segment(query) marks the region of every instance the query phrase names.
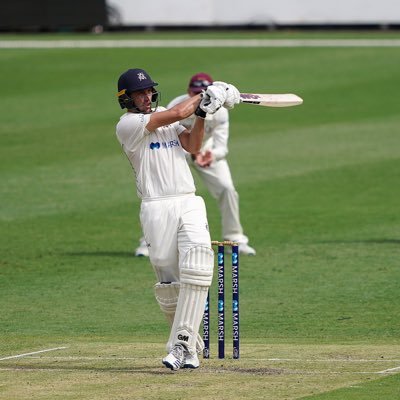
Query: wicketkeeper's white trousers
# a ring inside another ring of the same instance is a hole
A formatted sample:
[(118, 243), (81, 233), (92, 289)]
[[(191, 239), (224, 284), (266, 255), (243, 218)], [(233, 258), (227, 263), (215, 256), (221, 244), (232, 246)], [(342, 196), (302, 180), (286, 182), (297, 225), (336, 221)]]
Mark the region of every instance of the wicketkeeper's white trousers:
[(241, 243), (248, 243), (248, 238), (244, 234), (240, 220), (239, 205), (239, 197), (234, 186), (229, 166), (226, 158), (221, 160), (213, 161), (209, 167), (199, 167), (196, 163), (191, 162), (192, 166), (197, 172), (212, 196), (217, 200), (221, 215), (222, 239), (234, 241)]

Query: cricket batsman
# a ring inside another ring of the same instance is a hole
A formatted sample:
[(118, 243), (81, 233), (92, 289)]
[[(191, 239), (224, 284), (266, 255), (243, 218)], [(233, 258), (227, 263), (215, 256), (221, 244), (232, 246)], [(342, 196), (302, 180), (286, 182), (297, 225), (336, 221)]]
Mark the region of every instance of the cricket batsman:
[[(231, 108), (240, 102), (240, 94), (234, 86), (223, 82), (215, 83), (202, 92), (178, 104), (170, 109), (158, 106), (159, 93), (156, 89), (157, 84), (144, 69), (129, 69), (120, 76), (118, 82), (118, 100), (122, 109), (126, 109), (126, 113), (121, 116), (116, 128), (116, 135), (133, 168), (136, 181), (137, 194), (141, 200), (140, 217), (143, 232), (149, 251), (149, 258), (154, 270), (157, 281), (154, 287), (156, 300), (170, 324), (170, 334), (166, 345), (167, 355), (162, 359), (162, 363), (173, 371), (182, 368), (199, 368), (199, 362), (197, 353), (202, 351), (204, 345), (199, 334), (199, 329), (203, 314), (207, 293), (212, 281), (214, 261), (204, 200), (195, 194), (195, 184), (185, 157), (185, 151), (195, 155), (200, 150), (204, 135), (204, 120), (207, 114), (213, 114), (223, 106)], [(178, 123), (194, 113), (196, 115), (194, 125), (189, 130)]]

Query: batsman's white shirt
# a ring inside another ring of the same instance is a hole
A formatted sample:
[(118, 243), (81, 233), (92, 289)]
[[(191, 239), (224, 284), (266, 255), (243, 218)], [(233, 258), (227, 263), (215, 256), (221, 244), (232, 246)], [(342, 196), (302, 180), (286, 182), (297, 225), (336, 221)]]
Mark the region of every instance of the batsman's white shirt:
[[(177, 122), (158, 128), (154, 132), (150, 132), (145, 128), (149, 121), (151, 114), (138, 114), (127, 112), (121, 117), (116, 130), (117, 137), (135, 172), (137, 190), (138, 196), (142, 199), (152, 199), (160, 197), (173, 196), (194, 193), (195, 189), (193, 178), (185, 158), (185, 153), (178, 136), (186, 129)], [(166, 110), (162, 107), (158, 107), (156, 112)]]
[[(121, 117), (116, 129), (118, 139), (134, 170), (138, 195), (142, 200), (140, 212), (140, 219), (145, 239), (149, 247), (149, 257), (159, 281), (164, 282), (180, 282), (180, 264), (190, 249), (199, 245), (210, 246), (211, 240), (209, 232), (204, 200), (200, 197), (195, 195), (195, 187), (192, 174), (185, 158), (185, 152), (179, 140), (179, 134), (187, 129), (177, 122), (159, 128), (150, 133), (146, 128), (150, 118), (150, 114), (137, 114), (128, 112)], [(166, 110), (162, 106), (156, 112)]]

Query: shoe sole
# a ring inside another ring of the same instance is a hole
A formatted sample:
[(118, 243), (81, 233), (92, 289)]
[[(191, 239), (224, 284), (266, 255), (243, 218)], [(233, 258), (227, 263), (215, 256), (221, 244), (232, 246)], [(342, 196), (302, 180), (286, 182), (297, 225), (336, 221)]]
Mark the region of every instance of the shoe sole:
[[(185, 364), (180, 368), (185, 369), (196, 369), (200, 367), (192, 364)], [(173, 371), (175, 371), (179, 369), (174, 369), (174, 366), (168, 362), (166, 361), (162, 361), (162, 362), (164, 365), (165, 366)]]
[(173, 371), (176, 371), (176, 369), (174, 369), (174, 366), (168, 362), (164, 361), (162, 362), (164, 365), (165, 366)]
[(162, 362), (164, 365), (165, 366), (173, 371), (176, 371), (180, 369), (180, 368), (183, 368), (183, 366), (181, 367), (180, 366), (176, 367), (176, 366), (172, 364), (167, 361), (165, 361), (163, 360)]
[(173, 365), (168, 362), (164, 361), (161, 362), (165, 365), (163, 366), (165, 366), (170, 369), (173, 370), (174, 370), (174, 369)]
[(199, 366), (195, 366), (192, 364), (184, 364), (182, 368), (185, 369), (195, 369), (199, 368)]

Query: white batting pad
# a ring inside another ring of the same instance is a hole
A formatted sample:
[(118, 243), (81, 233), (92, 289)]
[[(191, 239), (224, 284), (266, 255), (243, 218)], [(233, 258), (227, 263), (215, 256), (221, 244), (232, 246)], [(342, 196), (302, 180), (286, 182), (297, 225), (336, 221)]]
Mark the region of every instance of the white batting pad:
[(214, 261), (214, 252), (211, 247), (203, 246), (199, 245), (189, 250), (180, 266), (180, 282), (188, 284), (210, 287), (212, 281)]
[[(170, 327), (172, 327), (174, 320), (180, 289), (180, 284), (177, 282), (172, 282), (170, 283), (158, 283), (154, 285), (155, 296), (161, 310), (164, 314), (167, 320)], [(198, 332), (196, 340), (196, 350), (199, 354), (203, 351), (204, 347), (204, 343), (202, 337)]]
[(201, 321), (203, 316), (206, 299), (208, 291), (208, 286), (201, 286), (181, 283), (180, 292), (175, 317), (171, 331), (169, 340), (167, 344), (167, 350), (169, 353), (175, 344), (183, 344), (191, 354), (196, 354), (196, 342), (198, 342), (198, 333)]
[(179, 295), (180, 285), (178, 282), (173, 282), (169, 283), (159, 283), (155, 284), (154, 288), (155, 294), (156, 299), (170, 326), (172, 326), (174, 318)]

